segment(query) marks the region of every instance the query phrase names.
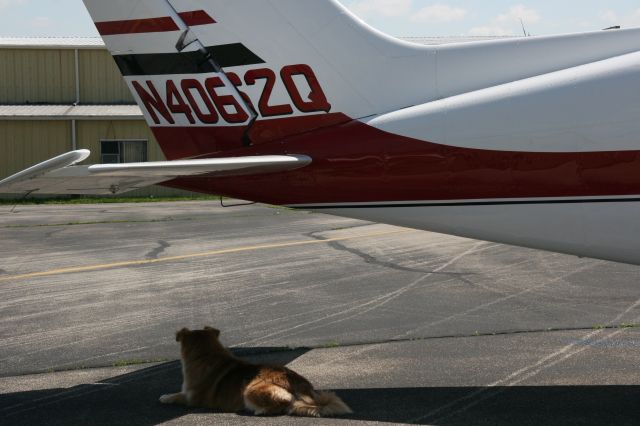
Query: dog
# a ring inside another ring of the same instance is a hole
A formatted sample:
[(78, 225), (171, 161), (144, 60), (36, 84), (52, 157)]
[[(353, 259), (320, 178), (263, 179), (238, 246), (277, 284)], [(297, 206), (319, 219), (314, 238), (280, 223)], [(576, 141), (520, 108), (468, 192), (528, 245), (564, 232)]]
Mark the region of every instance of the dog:
[(252, 364), (235, 356), (219, 342), (220, 331), (210, 326), (204, 329), (192, 331), (186, 328), (177, 332), (176, 341), (180, 342), (183, 379), (182, 392), (160, 396), (160, 402), (166, 404), (178, 404), (190, 407), (208, 408), (228, 412), (238, 412), (247, 411), (257, 415), (289, 415), (311, 417), (334, 416), (352, 413), (351, 409), (334, 393), (316, 391), (307, 379), (285, 367)]

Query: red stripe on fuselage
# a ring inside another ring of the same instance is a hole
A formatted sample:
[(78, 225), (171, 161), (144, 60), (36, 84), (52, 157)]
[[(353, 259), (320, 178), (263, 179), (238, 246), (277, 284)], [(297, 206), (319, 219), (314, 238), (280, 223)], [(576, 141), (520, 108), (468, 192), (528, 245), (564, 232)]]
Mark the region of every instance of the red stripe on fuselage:
[[(179, 31), (179, 27), (171, 17), (159, 17), (155, 18), (99, 22), (95, 25), (102, 36), (129, 34), (149, 33)], [(195, 11), (183, 12), (179, 14), (187, 26), (194, 26), (212, 24), (217, 22), (204, 11)]]
[[(310, 166), (290, 172), (230, 178), (195, 178), (172, 181), (170, 186), (281, 205), (299, 204), (398, 201), (506, 199), (552, 197), (620, 196), (640, 194), (640, 151), (565, 153), (546, 153), (481, 150), (440, 145), (388, 133), (357, 121), (318, 130), (271, 143), (221, 152), (213, 156), (232, 156), (282, 154), (306, 154), (314, 160)], [(240, 146), (241, 128), (235, 128), (233, 135), (227, 128), (155, 128), (154, 132), (169, 157), (174, 158), (187, 138), (200, 140), (199, 150), (201, 154), (207, 151), (206, 140), (225, 141), (226, 146)]]
[[(187, 158), (220, 156), (221, 153), (241, 149), (243, 145), (243, 138), (246, 126), (194, 127), (151, 127), (166, 157), (171, 160)], [(331, 114), (309, 115), (267, 120), (258, 120), (252, 128), (250, 135), (252, 142), (256, 145), (267, 144), (274, 141), (281, 141), (291, 136), (352, 121), (345, 114)]]

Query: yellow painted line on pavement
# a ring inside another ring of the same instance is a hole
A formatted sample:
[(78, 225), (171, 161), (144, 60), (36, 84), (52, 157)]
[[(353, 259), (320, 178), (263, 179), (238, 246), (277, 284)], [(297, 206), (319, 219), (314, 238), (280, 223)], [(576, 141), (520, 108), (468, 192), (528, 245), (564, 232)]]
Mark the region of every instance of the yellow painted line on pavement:
[(86, 272), (90, 272), (102, 270), (165, 263), (228, 254), (299, 246), (312, 245), (374, 237), (410, 232), (409, 229), (398, 230), (356, 235), (354, 236), (331, 238), (323, 240), (312, 240), (250, 246), (219, 250), (153, 259), (127, 261), (104, 264), (93, 265), (56, 269), (47, 271), (0, 277), (0, 282), (68, 274)]

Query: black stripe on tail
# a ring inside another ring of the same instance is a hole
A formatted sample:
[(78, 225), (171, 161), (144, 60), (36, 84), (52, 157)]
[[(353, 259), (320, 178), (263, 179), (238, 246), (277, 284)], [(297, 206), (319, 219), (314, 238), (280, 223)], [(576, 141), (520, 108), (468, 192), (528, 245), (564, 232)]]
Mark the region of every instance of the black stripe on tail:
[[(128, 76), (156, 75), (216, 73), (210, 61), (204, 60), (202, 52), (194, 52), (116, 55), (114, 58), (123, 75)], [(266, 62), (241, 43), (237, 43), (207, 47), (207, 49), (218, 65), (223, 68), (249, 65), (262, 64)]]

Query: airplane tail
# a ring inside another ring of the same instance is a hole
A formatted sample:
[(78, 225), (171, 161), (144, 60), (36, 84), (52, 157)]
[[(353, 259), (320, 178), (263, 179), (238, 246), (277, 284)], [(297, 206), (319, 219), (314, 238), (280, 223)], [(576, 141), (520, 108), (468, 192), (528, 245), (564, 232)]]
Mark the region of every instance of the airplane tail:
[(435, 101), (636, 51), (638, 31), (614, 31), (564, 36), (523, 38), (442, 46), (424, 46), (395, 39), (371, 28), (335, 0), (83, 0), (166, 155), (171, 159), (203, 156), (281, 140), (286, 137)]
[(357, 36), (359, 21), (335, 1), (167, 0), (83, 0), (100, 33), (167, 156), (172, 159), (200, 156), (278, 140), (287, 136), (342, 123), (375, 113), (379, 102), (371, 96), (373, 89), (384, 93), (386, 98), (400, 97), (394, 89), (371, 79), (371, 69), (388, 68), (388, 47), (396, 44), (417, 55), (418, 47), (380, 36), (388, 46), (372, 45), (369, 39)]

